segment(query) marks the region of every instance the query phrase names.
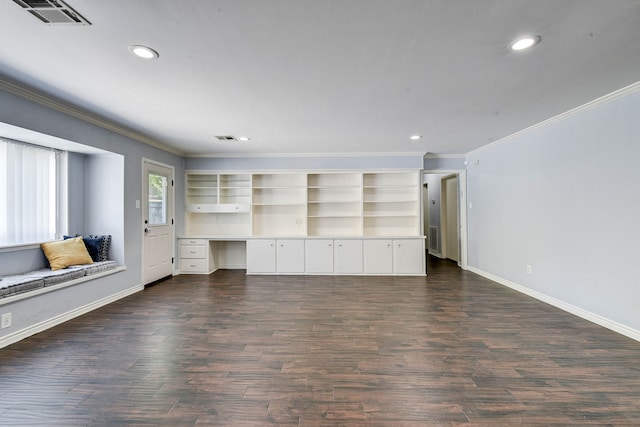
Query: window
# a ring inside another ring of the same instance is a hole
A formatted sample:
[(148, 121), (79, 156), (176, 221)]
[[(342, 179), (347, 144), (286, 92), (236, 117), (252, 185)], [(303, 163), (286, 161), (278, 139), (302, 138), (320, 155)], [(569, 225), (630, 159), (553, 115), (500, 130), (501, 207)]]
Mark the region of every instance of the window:
[(167, 177), (150, 171), (148, 174), (149, 185), (148, 190), (148, 225), (162, 225), (167, 224), (167, 213), (168, 209), (167, 200), (167, 187), (168, 181)]
[(35, 243), (54, 239), (59, 236), (57, 223), (58, 199), (58, 176), (60, 152), (56, 150), (10, 140), (0, 139), (0, 246), (8, 246), (29, 243)]

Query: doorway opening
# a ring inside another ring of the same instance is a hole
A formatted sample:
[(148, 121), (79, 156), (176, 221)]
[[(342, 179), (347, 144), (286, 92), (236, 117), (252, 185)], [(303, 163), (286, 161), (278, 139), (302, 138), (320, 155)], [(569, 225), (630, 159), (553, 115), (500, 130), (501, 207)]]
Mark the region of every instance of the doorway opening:
[(466, 204), (466, 171), (424, 171), (422, 180), (423, 186), (423, 226), (426, 243), (427, 258), (432, 257), (453, 262), (463, 269), (467, 269), (467, 237)]

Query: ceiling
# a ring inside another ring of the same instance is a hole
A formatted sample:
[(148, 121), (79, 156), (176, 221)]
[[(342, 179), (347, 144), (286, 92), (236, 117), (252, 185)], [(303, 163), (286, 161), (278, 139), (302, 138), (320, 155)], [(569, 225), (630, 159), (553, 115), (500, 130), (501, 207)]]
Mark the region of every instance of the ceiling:
[[(91, 25), (46, 25), (9, 0), (0, 1), (0, 75), (114, 123), (145, 140), (151, 139), (183, 155), (395, 153), (463, 154), (640, 80), (640, 0), (209, 0), (67, 0), (68, 4), (90, 21)], [(506, 46), (521, 34), (541, 35), (542, 43), (527, 51), (513, 52)], [(148, 45), (160, 53), (157, 60), (141, 60), (128, 52), (131, 44)], [(215, 135), (249, 136), (251, 141), (217, 141)], [(413, 134), (423, 135), (419, 142), (408, 139)]]

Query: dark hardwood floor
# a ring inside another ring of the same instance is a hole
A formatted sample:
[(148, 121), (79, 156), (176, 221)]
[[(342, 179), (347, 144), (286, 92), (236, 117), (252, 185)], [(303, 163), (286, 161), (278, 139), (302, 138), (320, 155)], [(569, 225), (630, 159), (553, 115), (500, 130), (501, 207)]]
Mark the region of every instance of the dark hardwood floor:
[(449, 262), (431, 259), (428, 277), (245, 276), (244, 271), (220, 271), (208, 276), (180, 276), (0, 350), (0, 425), (155, 425), (300, 426), (555, 425), (640, 425), (640, 344), (458, 268)]

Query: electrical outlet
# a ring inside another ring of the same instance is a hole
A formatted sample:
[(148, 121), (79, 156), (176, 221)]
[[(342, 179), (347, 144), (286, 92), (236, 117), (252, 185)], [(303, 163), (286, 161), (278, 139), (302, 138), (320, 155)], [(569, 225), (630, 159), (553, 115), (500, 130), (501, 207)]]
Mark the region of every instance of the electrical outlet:
[(528, 275), (532, 275), (532, 267), (531, 265), (527, 265), (526, 268), (526, 274)]
[(2, 315), (1, 320), (1, 329), (9, 328), (11, 326), (12, 322), (12, 315), (10, 312)]

